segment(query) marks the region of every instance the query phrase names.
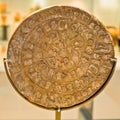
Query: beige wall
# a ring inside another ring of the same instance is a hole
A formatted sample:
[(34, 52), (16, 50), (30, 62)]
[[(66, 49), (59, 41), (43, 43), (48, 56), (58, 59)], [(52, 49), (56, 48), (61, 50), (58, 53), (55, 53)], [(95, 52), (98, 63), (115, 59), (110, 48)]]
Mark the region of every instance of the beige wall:
[(113, 25), (111, 26), (116, 26), (118, 29), (120, 22), (120, 0), (94, 0), (94, 15), (96, 15), (105, 25), (109, 26)]

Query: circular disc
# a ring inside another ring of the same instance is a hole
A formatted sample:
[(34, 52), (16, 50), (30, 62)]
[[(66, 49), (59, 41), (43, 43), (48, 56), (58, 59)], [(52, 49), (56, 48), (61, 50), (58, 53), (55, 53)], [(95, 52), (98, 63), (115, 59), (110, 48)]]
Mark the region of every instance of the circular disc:
[(80, 9), (72, 7), (66, 6), (56, 6), (54, 7), (48, 8), (37, 12), (27, 18), (22, 22), (13, 35), (10, 41), (8, 46), (7, 57), (9, 60), (8, 66), (11, 77), (11, 81), (13, 85), (20, 94), (30, 102), (37, 105), (48, 109), (65, 108), (69, 108), (80, 104), (91, 98), (102, 88), (111, 72), (113, 66), (113, 62), (111, 62), (111, 59), (114, 58), (114, 52), (111, 38), (109, 34), (105, 28), (95, 17)]

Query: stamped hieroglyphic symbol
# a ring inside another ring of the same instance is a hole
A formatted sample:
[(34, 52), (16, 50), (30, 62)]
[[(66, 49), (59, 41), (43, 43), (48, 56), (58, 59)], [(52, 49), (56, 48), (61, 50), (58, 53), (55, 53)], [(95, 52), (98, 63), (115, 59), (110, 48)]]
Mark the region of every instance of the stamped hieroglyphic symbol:
[(110, 59), (114, 57), (114, 52), (111, 38), (106, 30), (102, 24), (95, 18), (84, 11), (77, 8), (64, 6), (55, 6), (38, 12), (29, 17), (25, 20), (22, 23), (18, 28), (12, 37), (9, 44), (8, 49), (7, 56), (10, 62), (8, 64), (13, 84), (16, 88), (25, 98), (33, 103), (46, 108), (55, 108), (59, 107), (64, 108), (73, 106), (79, 104), (83, 102), (95, 94), (101, 87), (105, 82), (111, 71), (113, 64)]

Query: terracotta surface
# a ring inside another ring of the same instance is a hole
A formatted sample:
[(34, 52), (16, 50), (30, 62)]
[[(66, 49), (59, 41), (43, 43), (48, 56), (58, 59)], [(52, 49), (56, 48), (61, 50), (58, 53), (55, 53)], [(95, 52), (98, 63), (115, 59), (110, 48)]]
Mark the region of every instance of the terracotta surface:
[(10, 41), (8, 46), (7, 57), (9, 62), (8, 65), (11, 77), (11, 81), (13, 85), (20, 94), (29, 101), (40, 106), (48, 109), (65, 108), (72, 107), (82, 103), (95, 95), (104, 84), (110, 74), (111, 70), (113, 66), (114, 52), (111, 38), (108, 33), (104, 27), (96, 18), (89, 14), (77, 8), (70, 7), (64, 6), (56, 6), (47, 9), (41, 10), (26, 19), (22, 23), (18, 28), (12, 37)]

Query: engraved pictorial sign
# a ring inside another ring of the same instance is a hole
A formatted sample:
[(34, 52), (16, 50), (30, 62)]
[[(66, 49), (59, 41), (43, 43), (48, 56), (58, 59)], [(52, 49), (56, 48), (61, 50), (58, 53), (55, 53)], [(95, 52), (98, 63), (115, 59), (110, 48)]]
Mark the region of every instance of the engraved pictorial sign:
[(84, 11), (77, 8), (65, 6), (56, 6), (42, 10), (41, 10), (30, 16), (22, 22), (13, 35), (9, 43), (8, 48), (7, 54), (9, 71), (12, 79), (11, 81), (13, 85), (20, 94), (25, 98), (32, 103), (37, 105), (48, 109), (65, 108), (72, 107), (82, 103), (95, 95), (105, 83), (111, 71), (114, 63), (110, 60), (114, 57), (114, 52), (111, 38), (109, 34), (106, 30), (104, 26), (93, 16)]

